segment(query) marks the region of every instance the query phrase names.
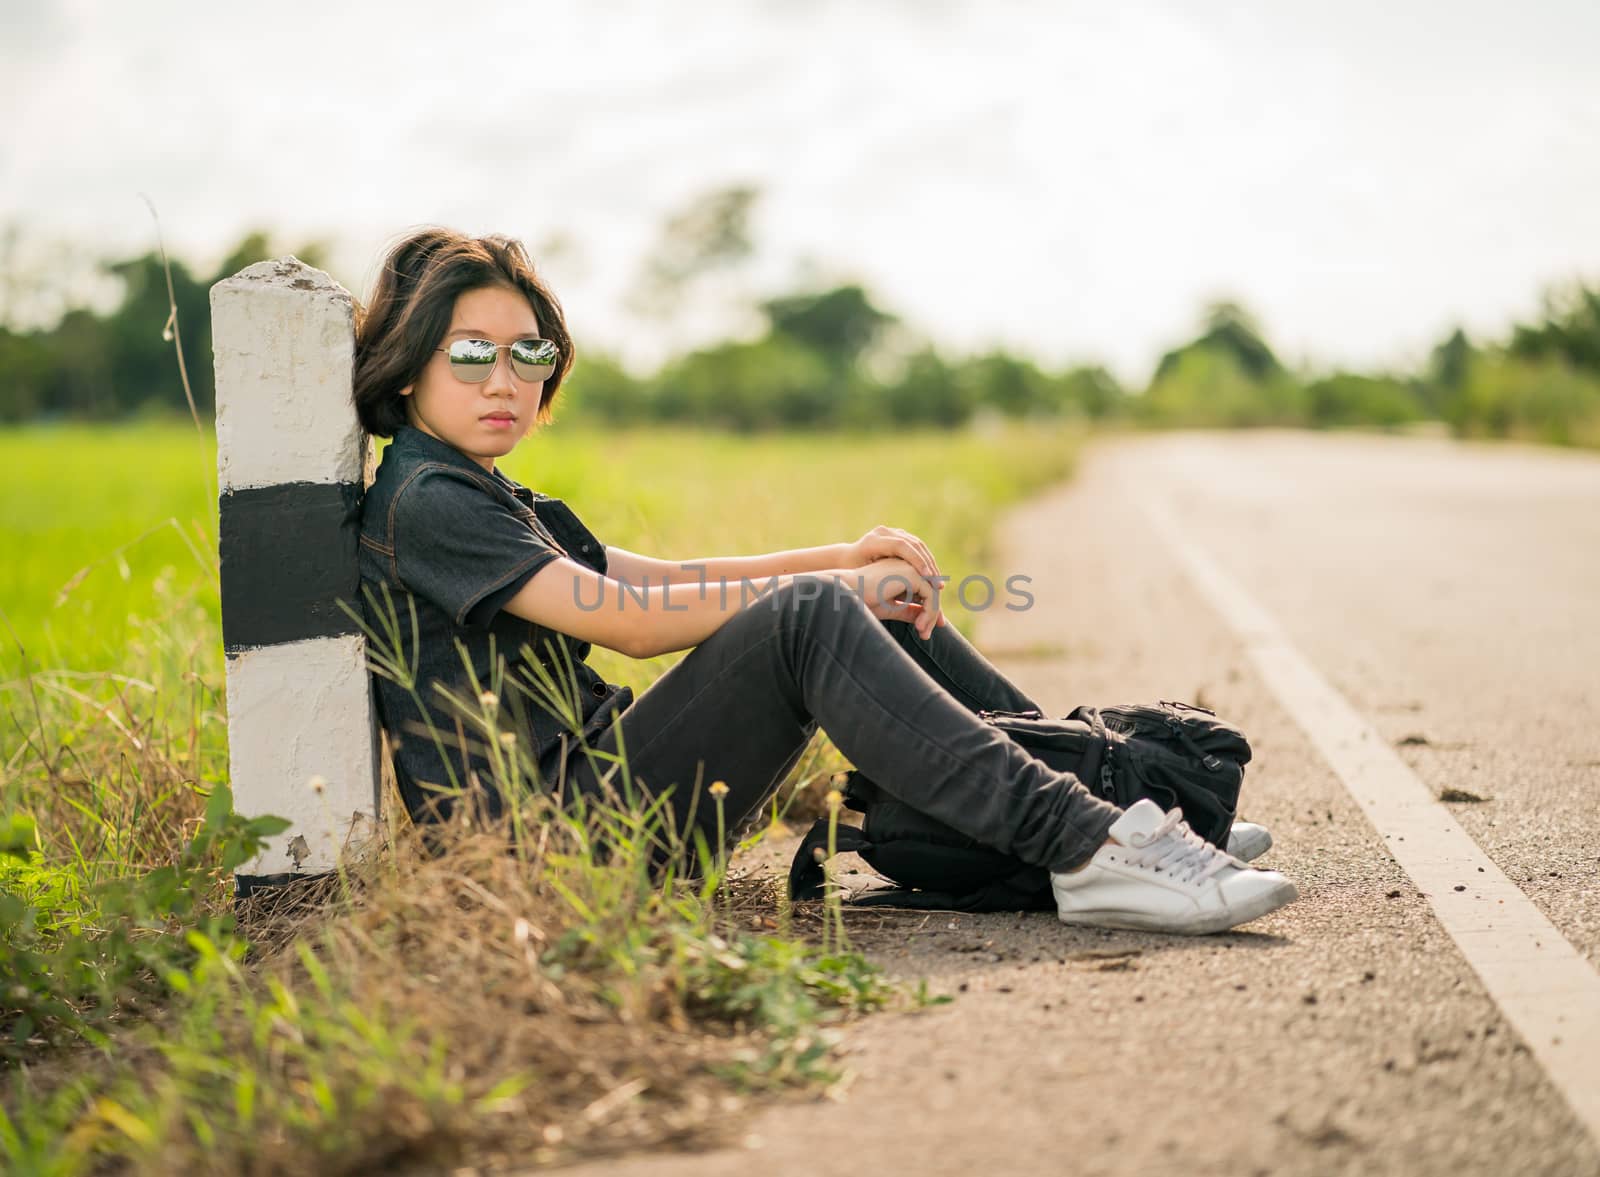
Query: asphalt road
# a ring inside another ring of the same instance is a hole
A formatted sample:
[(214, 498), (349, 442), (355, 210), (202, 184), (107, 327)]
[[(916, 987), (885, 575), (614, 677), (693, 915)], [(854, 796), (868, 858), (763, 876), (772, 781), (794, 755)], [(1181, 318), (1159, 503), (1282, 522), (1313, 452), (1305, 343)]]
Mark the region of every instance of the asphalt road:
[(1245, 729), (1255, 749), (1241, 815), (1271, 827), (1278, 845), (1262, 862), (1295, 878), (1303, 899), (1235, 934), (1194, 939), (1065, 928), (1049, 916), (854, 913), (855, 941), (894, 972), (958, 997), (925, 1013), (867, 1018), (847, 1033), (848, 1062), (858, 1077), (841, 1100), (783, 1104), (752, 1117), (744, 1147), (690, 1156), (640, 1156), (595, 1167), (610, 1174), (802, 1174), (824, 1168), (890, 1174), (1600, 1174), (1600, 1148), (1529, 1051), (1338, 778), (1124, 491), (1129, 485), (1162, 501), (1188, 537), (1225, 568), (1436, 795), (1481, 797), (1448, 803), (1458, 821), (1591, 965), (1600, 964), (1600, 457), (1535, 448), (1371, 435), (1315, 435), (1277, 431), (1116, 439), (1092, 448), (1076, 480), (1014, 511), (1001, 528), (1004, 571), (1032, 576), (1033, 609), (982, 615), (978, 644), (1049, 710), (1171, 697), (1210, 706)]

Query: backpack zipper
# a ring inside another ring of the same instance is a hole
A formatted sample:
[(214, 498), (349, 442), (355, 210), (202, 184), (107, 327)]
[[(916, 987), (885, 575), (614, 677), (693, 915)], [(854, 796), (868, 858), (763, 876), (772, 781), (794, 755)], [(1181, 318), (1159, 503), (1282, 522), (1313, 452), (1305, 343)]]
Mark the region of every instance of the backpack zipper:
[[(1206, 769), (1215, 772), (1222, 767), (1221, 759), (1201, 748), (1191, 735), (1179, 717), (1171, 712), (1171, 704), (1161, 700), (1161, 707), (1169, 712), (1164, 717), (1167, 725), (1182, 744), (1200, 759)], [(1038, 709), (1029, 709), (1019, 712), (985, 709), (975, 712), (979, 718), (985, 719), (997, 717), (1042, 719), (1044, 714)], [(1100, 777), (1104, 795), (1109, 798), (1114, 794), (1111, 763), (1111, 745), (1108, 739), (1100, 770)]]
[[(1161, 701), (1161, 705), (1168, 713), (1165, 718), (1168, 725), (1180, 742), (1202, 761), (1204, 767), (1211, 771), (1218, 771), (1223, 763), (1219, 758), (1200, 747), (1189, 732), (1186, 726), (1175, 712), (1172, 704), (1167, 701)], [(1206, 710), (1201, 707), (1196, 710)]]

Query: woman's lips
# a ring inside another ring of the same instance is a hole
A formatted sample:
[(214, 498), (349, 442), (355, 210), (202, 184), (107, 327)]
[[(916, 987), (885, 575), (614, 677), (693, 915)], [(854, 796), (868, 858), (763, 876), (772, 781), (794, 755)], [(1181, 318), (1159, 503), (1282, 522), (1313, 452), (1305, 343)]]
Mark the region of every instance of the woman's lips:
[(510, 429), (515, 423), (515, 417), (508, 414), (496, 414), (486, 416), (480, 419), (490, 428)]

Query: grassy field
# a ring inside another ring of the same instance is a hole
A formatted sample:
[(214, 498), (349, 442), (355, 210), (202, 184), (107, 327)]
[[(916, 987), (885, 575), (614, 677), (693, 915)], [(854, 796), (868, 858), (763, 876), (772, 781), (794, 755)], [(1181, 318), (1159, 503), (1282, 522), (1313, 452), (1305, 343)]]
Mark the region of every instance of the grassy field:
[(157, 616), (163, 589), (209, 585), (201, 600), (215, 617), (215, 451), (212, 439), (199, 439), (192, 427), (143, 425), (105, 430), (71, 426), (0, 431), (0, 500), (6, 506), (2, 534), (9, 557), (0, 563), (0, 605), (11, 628), (11, 655), (18, 639), (43, 666), (81, 668), (119, 666), (130, 617)]
[[(653, 555), (676, 557), (737, 554), (854, 539), (878, 522), (907, 528), (925, 537), (947, 574), (979, 572), (987, 544), (989, 511), (1069, 471), (1077, 435), (1069, 431), (1008, 426), (988, 439), (934, 432), (852, 440), (837, 437), (746, 437), (662, 429), (620, 435), (556, 427), (524, 444), (503, 466), (519, 481), (567, 500), (604, 542)], [(9, 629), (5, 657), (14, 666), (19, 642), (39, 667), (80, 670), (126, 669), (124, 644), (146, 619), (163, 616), (176, 593), (217, 619), (215, 442), (176, 424), (106, 429), (70, 426), (0, 430), (0, 500), (6, 505), (2, 536), (11, 557), (0, 563), (0, 606)]]
[[(146, 425), (128, 429), (38, 428), (0, 433), (0, 483), (10, 559), (0, 563), (3, 807), (0, 811), (0, 978), (10, 999), (0, 1011), (0, 1171), (70, 1174), (124, 1166), (147, 1172), (363, 1171), (410, 1160), (495, 1165), (497, 1157), (536, 1162), (714, 1136), (731, 1128), (728, 1098), (832, 1079), (827, 1022), (904, 1000), (841, 942), (838, 921), (786, 910), (769, 889), (740, 887), (718, 860), (699, 884), (650, 878), (627, 815), (611, 815), (623, 851), (601, 863), (588, 851), (593, 831), (527, 803), (553, 834), (534, 851), (508, 856), (490, 833), (456, 830), (457, 852), (438, 862), (417, 854), (399, 827), (378, 856), (302, 907), (233, 918), (228, 875), (273, 825), (230, 814), (216, 590), (213, 447), (187, 427)], [(989, 573), (989, 520), (998, 508), (1071, 473), (1081, 435), (1038, 425), (978, 434), (748, 438), (667, 430), (607, 435), (556, 426), (527, 443), (506, 466), (520, 481), (568, 500), (606, 543), (680, 559), (852, 540), (879, 522), (907, 528), (926, 538), (946, 574)], [(598, 650), (592, 660), (605, 676), (643, 688), (677, 656), (638, 663)], [(793, 782), (827, 778), (838, 758), (821, 740)]]

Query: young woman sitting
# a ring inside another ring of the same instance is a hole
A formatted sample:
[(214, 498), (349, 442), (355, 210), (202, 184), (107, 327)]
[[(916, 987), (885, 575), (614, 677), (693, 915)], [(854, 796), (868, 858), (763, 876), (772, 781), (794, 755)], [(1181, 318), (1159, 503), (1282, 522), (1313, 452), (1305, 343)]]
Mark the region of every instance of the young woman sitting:
[[(496, 465), (545, 423), (575, 356), (561, 308), (517, 240), (430, 228), (410, 234), (388, 253), (370, 301), (359, 313), (354, 398), (365, 428), (392, 439), (362, 508), (361, 575), (368, 604), (387, 603), (404, 664), (415, 666), (416, 693), (382, 675), (376, 689), (403, 799), (419, 822), (450, 815), (450, 783), (501, 811), (491, 763), (496, 751), (470, 736), (444, 694), (471, 701), (485, 688), (538, 769), (537, 778), (566, 799), (630, 797), (641, 806), (667, 795), (680, 846), (729, 830), (764, 807), (820, 727), (853, 764), (898, 799), (992, 847), (1048, 869), (1063, 922), (1186, 932), (1218, 932), (1290, 903), (1297, 891), (1280, 873), (1250, 868), (1147, 800), (1122, 811), (1093, 796), (1073, 775), (1055, 772), (973, 713), (980, 709), (1023, 710), (1036, 705), (951, 627), (939, 610), (938, 565), (925, 544), (907, 531), (881, 525), (853, 541), (754, 555), (673, 561), (602, 544), (566, 502), (518, 484)], [(690, 651), (641, 694), (605, 681), (585, 661), (594, 644), (638, 658)], [(711, 782), (726, 782), (719, 806), (706, 796)], [(608, 466), (594, 476), (625, 479), (627, 470)], [(617, 750), (625, 751), (628, 790), (623, 789)]]

